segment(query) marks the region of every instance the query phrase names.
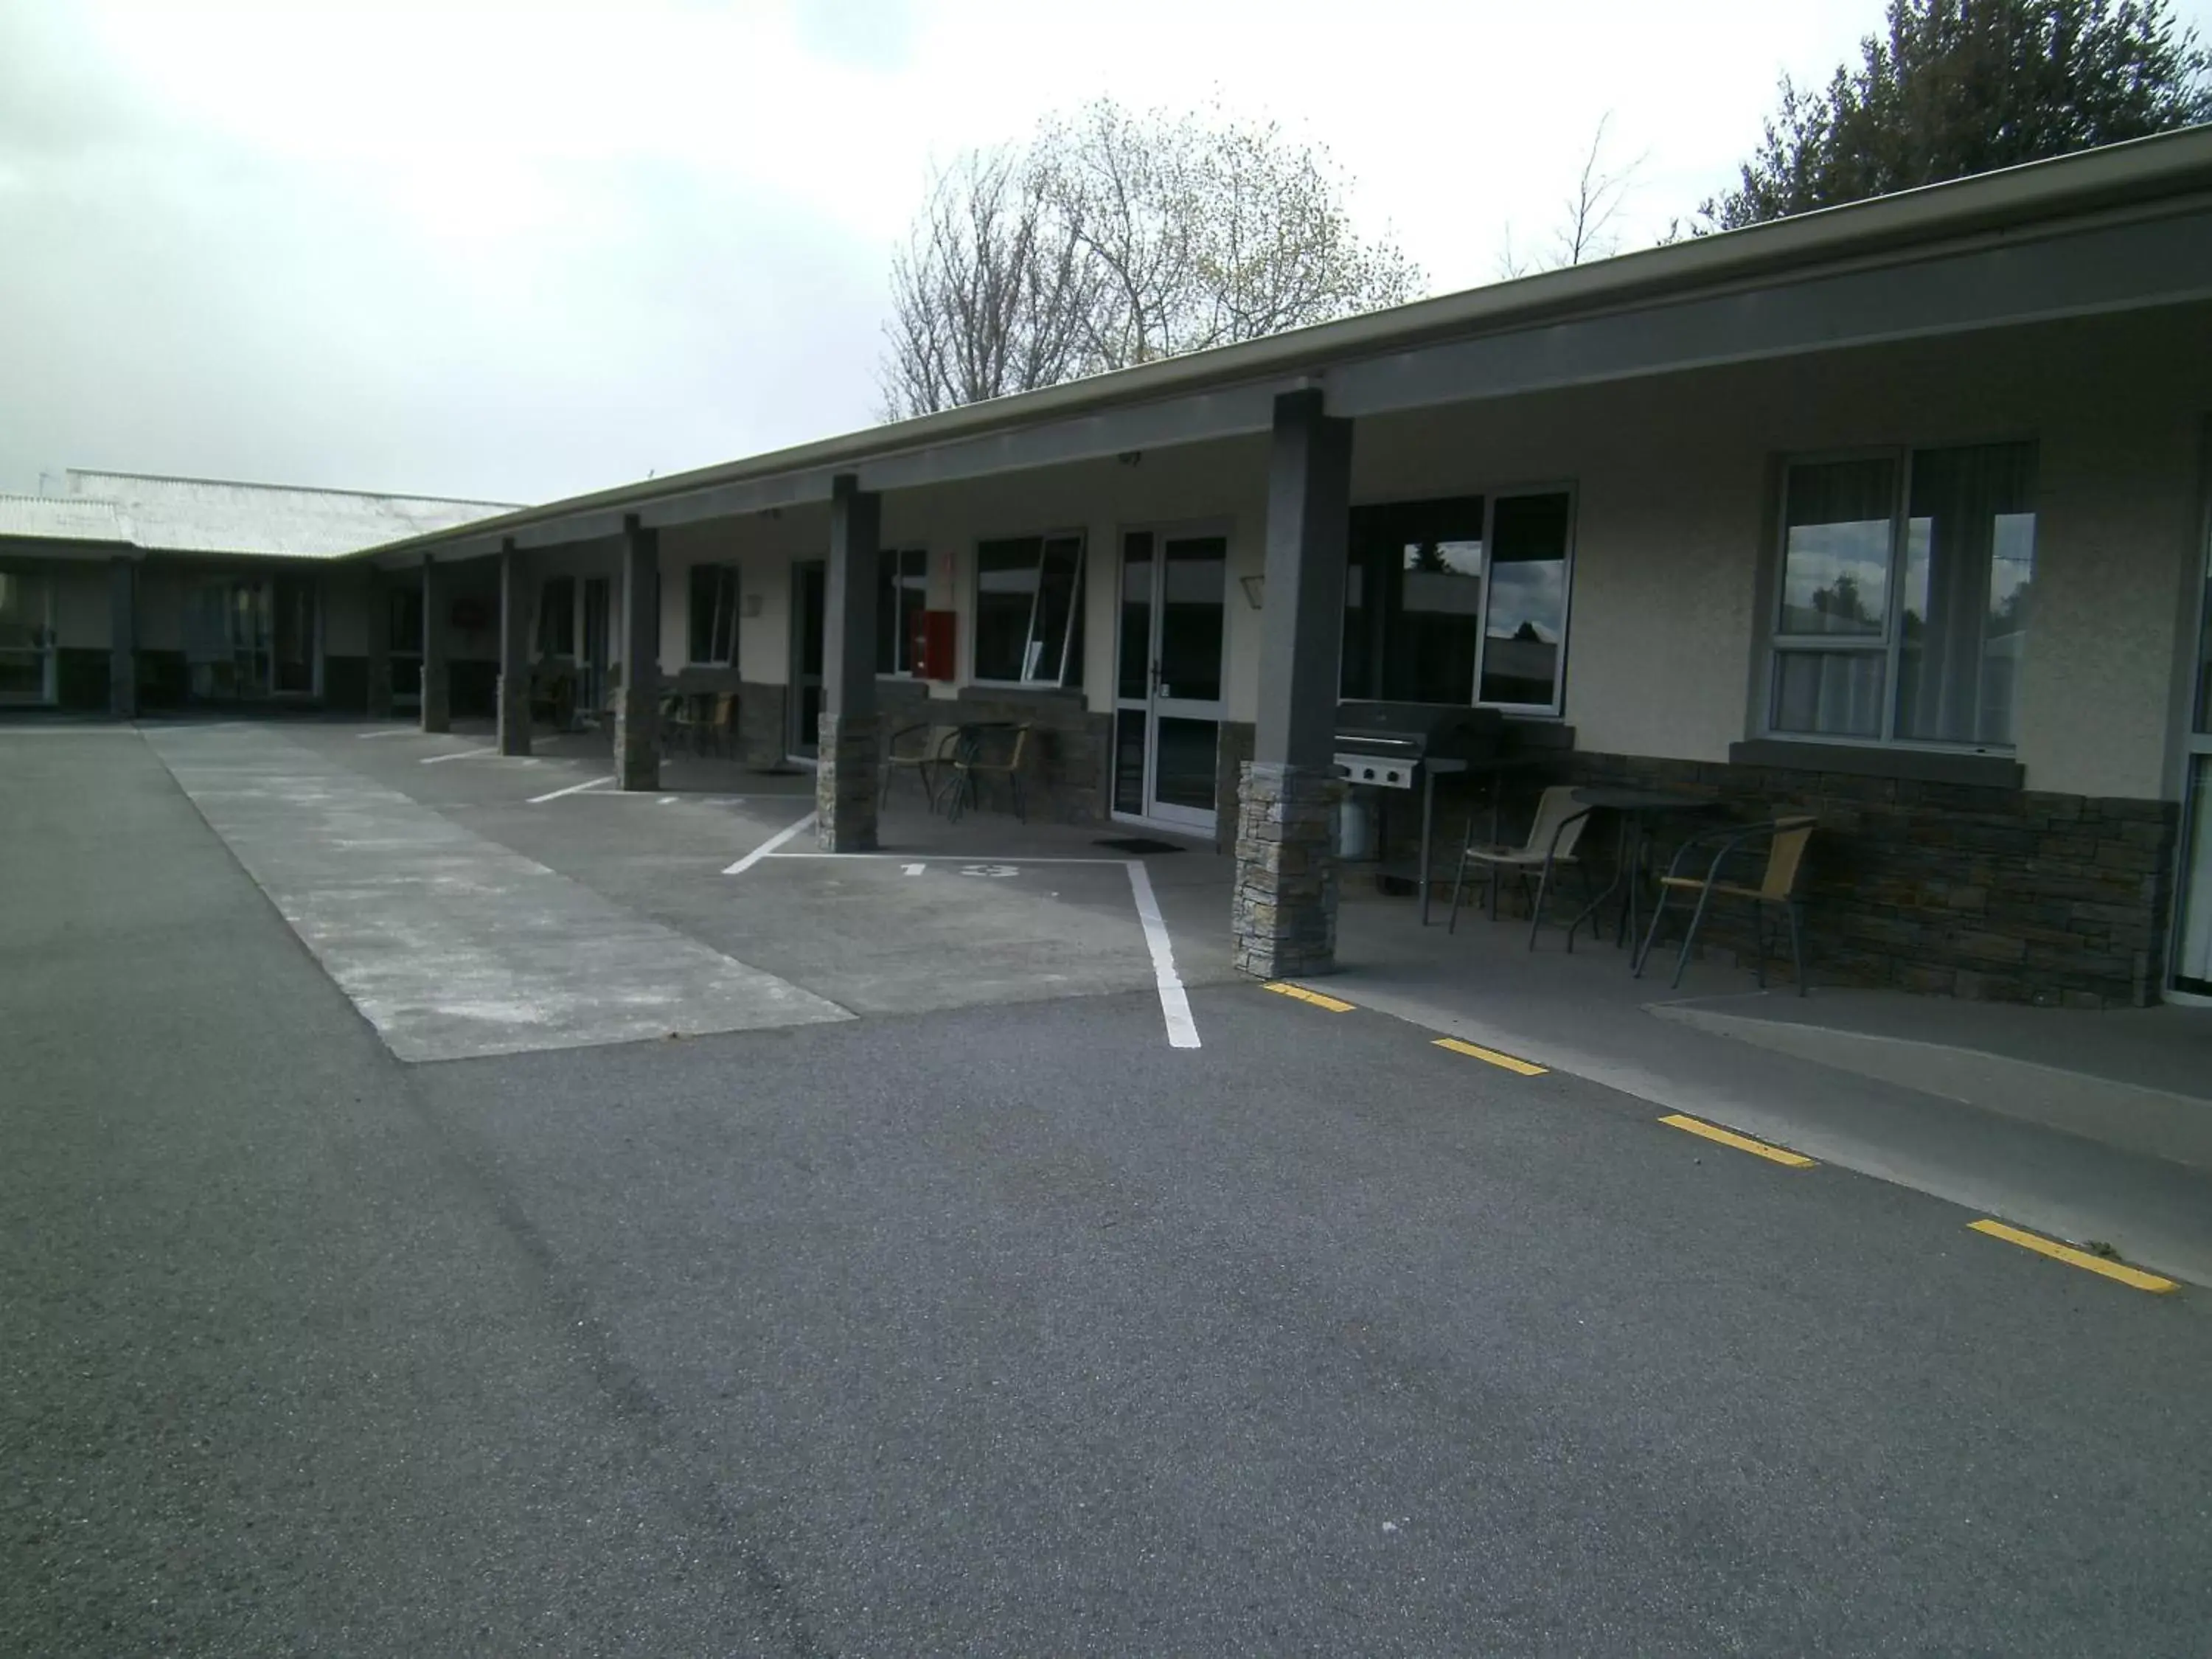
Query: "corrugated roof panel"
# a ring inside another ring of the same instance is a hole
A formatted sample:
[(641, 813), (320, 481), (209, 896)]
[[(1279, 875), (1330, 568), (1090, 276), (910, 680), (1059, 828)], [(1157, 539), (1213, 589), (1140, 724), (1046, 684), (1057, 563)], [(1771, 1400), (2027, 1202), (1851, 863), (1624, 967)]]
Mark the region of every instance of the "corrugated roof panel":
[(317, 558), (332, 557), (381, 544), (456, 527), (514, 510), (511, 504), (69, 469), (70, 495), (88, 507), (111, 502), (137, 545), (150, 551), (192, 552)]
[(0, 495), (0, 537), (127, 544), (131, 539), (128, 526), (112, 501), (68, 496)]

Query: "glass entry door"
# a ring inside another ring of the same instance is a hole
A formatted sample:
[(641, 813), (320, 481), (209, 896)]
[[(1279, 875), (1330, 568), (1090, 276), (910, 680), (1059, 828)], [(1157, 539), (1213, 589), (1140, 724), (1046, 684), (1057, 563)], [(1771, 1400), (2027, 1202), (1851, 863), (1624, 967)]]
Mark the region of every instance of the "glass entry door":
[(423, 635), (423, 605), (421, 584), (417, 581), (394, 585), (386, 590), (386, 640), (394, 711), (420, 709)]
[(2176, 923), (2172, 974), (2175, 989), (2195, 995), (2212, 997), (2212, 550), (2208, 550), (2207, 580), (2202, 602), (2199, 649), (2193, 689), (2191, 730), (2187, 741), (2182, 883)]
[(577, 708), (581, 711), (600, 715), (607, 710), (610, 639), (611, 582), (608, 577), (588, 577), (583, 582), (581, 600), (580, 653), (578, 662)]
[(52, 583), (44, 573), (0, 569), (0, 706), (48, 705), (56, 700), (55, 634), (52, 616)]
[(788, 754), (810, 760), (817, 757), (820, 716), (823, 712), (826, 610), (826, 562), (817, 561), (797, 562), (793, 570), (793, 635), (790, 658), (792, 667), (789, 708)]
[(1115, 815), (1210, 834), (1216, 828), (1218, 748), (1223, 708), (1224, 632), (1227, 544), (1225, 537), (1139, 531), (1125, 534), (1122, 551), (1115, 712), (1113, 810)]

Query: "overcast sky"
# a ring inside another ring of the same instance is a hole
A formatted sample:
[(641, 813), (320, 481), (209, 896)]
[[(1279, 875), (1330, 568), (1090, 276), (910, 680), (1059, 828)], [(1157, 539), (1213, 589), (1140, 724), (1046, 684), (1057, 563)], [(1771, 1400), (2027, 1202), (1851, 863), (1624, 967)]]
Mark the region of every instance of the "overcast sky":
[[(1878, 21), (1881, 0), (1613, 0), (1210, 3), (1208, 0), (0, 0), (0, 489), (24, 490), (65, 465), (516, 500), (541, 500), (847, 430), (873, 420), (887, 264), (935, 160), (1027, 132), (1040, 114), (1109, 93), (1133, 106), (1224, 104), (1325, 143), (1355, 179), (1358, 221), (1395, 235), (1441, 292), (1492, 281), (1506, 225), (1517, 248), (1543, 242), (1599, 119), (1609, 111), (1615, 155), (1645, 157), (1620, 228), (1632, 247), (1730, 179), (1784, 73), (1820, 80)], [(2212, 0), (2190, 0), (2182, 11), (2203, 29)]]

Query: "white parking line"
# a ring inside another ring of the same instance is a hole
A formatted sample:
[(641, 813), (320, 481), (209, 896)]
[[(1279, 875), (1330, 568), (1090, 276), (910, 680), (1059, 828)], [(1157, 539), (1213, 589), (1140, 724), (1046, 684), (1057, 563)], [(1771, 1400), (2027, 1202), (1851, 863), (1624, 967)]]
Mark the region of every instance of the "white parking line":
[(529, 799), (527, 804), (541, 804), (592, 789), (614, 781), (613, 775), (595, 778)]
[[(1146, 866), (1140, 860), (1010, 855), (1002, 861), (969, 860), (961, 872), (964, 874), (1013, 874), (1020, 865), (1121, 865), (1126, 869), (1155, 975), (1156, 985), (1170, 1046), (1195, 1048), (1201, 1046), (1186, 991), (1175, 963), (1171, 941)], [(811, 813), (807, 818), (783, 831), (724, 872), (738, 873), (763, 859), (903, 860), (910, 855), (896, 853), (836, 854), (817, 852), (782, 853), (776, 848), (814, 821)], [(908, 862), (902, 866), (902, 873), (914, 876), (925, 869), (923, 865)]]
[(355, 734), (357, 739), (362, 740), (423, 735), (418, 726), (406, 726), (359, 732)]
[(810, 811), (805, 817), (775, 834), (764, 842), (724, 870), (726, 876), (743, 873), (762, 860), (772, 854), (781, 846), (814, 825), (817, 813)]
[(1140, 860), (1131, 860), (1126, 866), (1155, 973), (1157, 987), (1170, 1045), (1178, 1048), (1197, 1048), (1201, 1044), (1185, 991), (1174, 962), (1172, 945), (1146, 868)]
[(467, 758), (474, 758), (494, 755), (497, 753), (496, 745), (488, 745), (481, 748), (424, 757), (420, 763), (433, 764)]

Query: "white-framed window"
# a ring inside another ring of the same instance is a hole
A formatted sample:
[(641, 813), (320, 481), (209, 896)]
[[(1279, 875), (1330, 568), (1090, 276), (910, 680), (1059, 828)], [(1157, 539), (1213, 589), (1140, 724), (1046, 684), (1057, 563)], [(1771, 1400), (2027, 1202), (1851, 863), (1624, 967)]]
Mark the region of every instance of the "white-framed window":
[(1554, 488), (1356, 507), (1352, 511), (1340, 694), (1347, 698), (1491, 706), (1533, 714), (1562, 712), (1571, 585), (1574, 499), (1571, 489)]
[(698, 563), (690, 567), (688, 605), (688, 662), (694, 666), (732, 667), (737, 665), (739, 573), (735, 566), (726, 563)]
[(979, 681), (1030, 685), (1079, 686), (1082, 684), (1084, 536), (1077, 532), (981, 541), (977, 545), (973, 677)]
[(2018, 441), (1867, 453), (1790, 461), (1785, 471), (1776, 601), (1771, 617), (1765, 730), (1778, 738), (2008, 750), (2013, 746), (2017, 678), (2033, 603), (2036, 447)]
[(879, 550), (876, 612), (877, 623), (876, 672), (880, 675), (905, 675), (912, 672), (913, 619), (927, 608), (927, 556), (926, 550), (915, 547)]

